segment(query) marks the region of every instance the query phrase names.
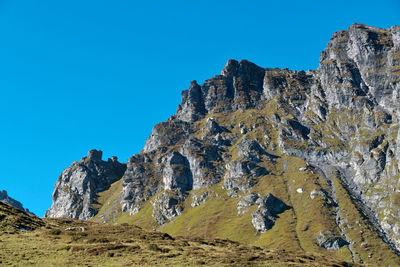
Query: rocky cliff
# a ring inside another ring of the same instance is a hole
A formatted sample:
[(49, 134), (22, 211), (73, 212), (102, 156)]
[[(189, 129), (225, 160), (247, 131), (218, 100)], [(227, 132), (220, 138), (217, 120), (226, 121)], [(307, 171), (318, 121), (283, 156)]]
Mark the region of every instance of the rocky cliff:
[(45, 215), (47, 217), (63, 217), (87, 220), (97, 214), (98, 210), (96, 206), (96, 198), (98, 193), (109, 189), (110, 185), (121, 178), (126, 169), (126, 165), (118, 162), (117, 158), (113, 157), (104, 162), (102, 159), (102, 151), (94, 150), (90, 150), (87, 157), (83, 157), (80, 162), (74, 162), (71, 166), (64, 170), (58, 179), (52, 197), (53, 201), (52, 205)]
[[(193, 80), (188, 90), (182, 91), (182, 103), (178, 106), (177, 113), (165, 122), (156, 124), (141, 153), (130, 158), (121, 180), (113, 179), (118, 185), (101, 204), (102, 208), (94, 220), (105, 222), (128, 222), (159, 229), (174, 234), (221, 237), (274, 247), (281, 247), (311, 251), (333, 250), (337, 257), (355, 262), (384, 263), (399, 264), (396, 254), (400, 246), (400, 192), (399, 183), (400, 137), (399, 133), (400, 51), (400, 27), (394, 26), (388, 29), (381, 29), (355, 23), (347, 30), (334, 33), (325, 50), (321, 54), (318, 70), (300, 71), (272, 68), (262, 68), (248, 61), (229, 60), (220, 74), (200, 84)], [(89, 209), (71, 209), (70, 185), (82, 180), (79, 175), (70, 175), (77, 168), (74, 164), (59, 177), (53, 198), (57, 200), (60, 193), (69, 195), (50, 209), (47, 216), (70, 216), (87, 219), (96, 214)], [(75, 197), (74, 205), (84, 206), (88, 197)], [(89, 192), (97, 192), (95, 185)]]

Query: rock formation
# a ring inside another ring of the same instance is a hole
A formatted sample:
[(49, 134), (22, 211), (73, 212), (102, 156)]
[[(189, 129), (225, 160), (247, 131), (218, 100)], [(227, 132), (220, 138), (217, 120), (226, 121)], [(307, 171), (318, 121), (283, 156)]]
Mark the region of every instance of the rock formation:
[(87, 220), (97, 214), (98, 210), (95, 206), (97, 193), (107, 190), (111, 184), (121, 179), (126, 169), (126, 165), (118, 162), (117, 158), (113, 157), (107, 161), (102, 161), (102, 151), (94, 150), (90, 150), (87, 157), (83, 157), (80, 162), (74, 162), (71, 166), (64, 170), (58, 179), (52, 197), (53, 203), (49, 210), (46, 212), (45, 217), (63, 217)]
[[(222, 226), (246, 225), (254, 228), (254, 236), (267, 234), (281, 224), (288, 228), (297, 226), (291, 230), (276, 229), (278, 237), (289, 235), (316, 251), (322, 248), (340, 252), (345, 249), (353, 262), (361, 263), (372, 259), (363, 245), (367, 236), (370, 240), (368, 250), (378, 251), (383, 245), (398, 251), (400, 247), (400, 196), (399, 180), (400, 160), (400, 103), (400, 27), (394, 26), (388, 29), (381, 29), (355, 23), (347, 30), (334, 33), (325, 50), (321, 54), (318, 70), (294, 71), (288, 69), (262, 68), (248, 61), (229, 60), (220, 75), (207, 80), (201, 85), (193, 80), (188, 90), (182, 91), (182, 103), (178, 106), (177, 113), (166, 121), (155, 125), (141, 153), (130, 158), (123, 175), (120, 203), (122, 216), (132, 216), (132, 222), (149, 222), (148, 214), (159, 225), (177, 233), (196, 233), (205, 224), (204, 232), (216, 237), (223, 233), (229, 238), (241, 238), (240, 234), (232, 237)], [(90, 207), (96, 192), (104, 190), (123, 173), (122, 165), (118, 163), (118, 175), (98, 174), (99, 170), (94, 168), (96, 160), (89, 159), (74, 164), (60, 175), (53, 197), (55, 201), (46, 216), (64, 216), (87, 219), (97, 213)], [(105, 182), (95, 184), (93, 176), (112, 177)], [(201, 216), (194, 218), (194, 214), (208, 214), (206, 208), (214, 217)], [(225, 214), (225, 210), (234, 210), (230, 215)], [(238, 226), (236, 232), (244, 230)]]

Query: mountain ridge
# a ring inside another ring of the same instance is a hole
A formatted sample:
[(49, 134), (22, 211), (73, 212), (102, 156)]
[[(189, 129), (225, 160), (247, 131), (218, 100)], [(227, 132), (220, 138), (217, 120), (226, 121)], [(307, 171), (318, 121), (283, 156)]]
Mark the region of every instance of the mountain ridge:
[[(166, 121), (155, 125), (141, 153), (130, 157), (122, 177), (109, 179), (102, 190), (92, 189), (88, 197), (82, 197), (89, 202), (88, 209), (97, 205), (96, 212), (87, 213), (81, 218), (79, 210), (74, 210), (69, 216), (109, 223), (128, 222), (159, 229), (168, 233), (230, 238), (273, 247), (283, 247), (291, 240), (297, 240), (298, 244), (290, 244), (293, 248), (310, 251), (333, 250), (340, 259), (361, 263), (395, 259), (400, 245), (400, 224), (395, 221), (400, 215), (400, 206), (398, 190), (399, 132), (400, 54), (400, 26), (394, 26), (386, 30), (354, 23), (348, 30), (334, 33), (325, 50), (321, 52), (319, 69), (306, 71), (291, 71), (287, 69), (262, 68), (246, 60), (229, 60), (221, 73), (200, 85), (193, 81), (188, 90), (182, 91), (182, 102), (173, 116)], [(74, 175), (65, 175), (58, 180), (67, 190), (62, 206), (72, 199), (68, 192), (76, 188), (68, 181), (76, 179)], [(265, 200), (270, 194), (289, 208), (277, 214)], [(57, 209), (53, 208), (45, 216), (57, 217)], [(55, 208), (59, 199), (53, 194)], [(85, 196), (85, 190), (81, 190), (78, 195)], [(60, 185), (54, 189), (60, 191)]]
[(14, 199), (9, 196), (6, 190), (1, 190), (0, 193), (0, 202), (2, 202), (6, 204), (10, 205), (18, 209), (33, 215), (35, 215), (29, 211), (29, 209), (23, 207), (22, 203)]

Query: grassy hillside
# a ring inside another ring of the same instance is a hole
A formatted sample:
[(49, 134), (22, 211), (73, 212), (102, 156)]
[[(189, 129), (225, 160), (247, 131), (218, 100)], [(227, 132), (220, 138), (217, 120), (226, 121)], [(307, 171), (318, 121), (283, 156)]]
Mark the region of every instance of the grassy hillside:
[(32, 215), (30, 215), (18, 209), (11, 206), (0, 201), (0, 233), (13, 234), (21, 230), (32, 230), (36, 229), (45, 225), (45, 223), (40, 219)]
[[(34, 217), (26, 221), (27, 215), (7, 205), (0, 205), (0, 219), (2, 227), (0, 233), (0, 265), (25, 266), (198, 266), (202, 265), (211, 266), (311, 266), (347, 266), (347, 263), (336, 259), (328, 255), (313, 254), (285, 249), (269, 249), (259, 246), (253, 246), (224, 239), (213, 239), (174, 237), (164, 233), (145, 230), (139, 227), (126, 224), (112, 225), (107, 225), (91, 222), (68, 219), (41, 219)], [(16, 229), (12, 231), (5, 230), (13, 227), (16, 221), (24, 222), (24, 226), (36, 230)]]

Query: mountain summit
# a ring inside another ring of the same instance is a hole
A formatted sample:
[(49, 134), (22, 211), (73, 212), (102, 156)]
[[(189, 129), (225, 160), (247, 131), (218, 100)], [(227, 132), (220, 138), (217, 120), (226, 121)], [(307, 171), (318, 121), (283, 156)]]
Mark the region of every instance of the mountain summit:
[(211, 238), (225, 238), (268, 247), (320, 253), (331, 253), (339, 259), (360, 263), (400, 265), (397, 254), (400, 247), (400, 190), (399, 186), (400, 154), (400, 102), (400, 26), (394, 26), (388, 29), (376, 28), (361, 24), (352, 24), (348, 30), (334, 33), (325, 50), (321, 54), (318, 70), (301, 71), (273, 68), (262, 68), (248, 61), (229, 60), (220, 75), (207, 80), (201, 85), (193, 80), (188, 90), (182, 91), (182, 101), (175, 115), (155, 126), (141, 153), (131, 157), (126, 165), (111, 160), (104, 162), (92, 156), (75, 163), (64, 171), (58, 180), (53, 195), (53, 205), (45, 216), (78, 218), (106, 223), (120, 223), (127, 222), (177, 235), (186, 235)]

